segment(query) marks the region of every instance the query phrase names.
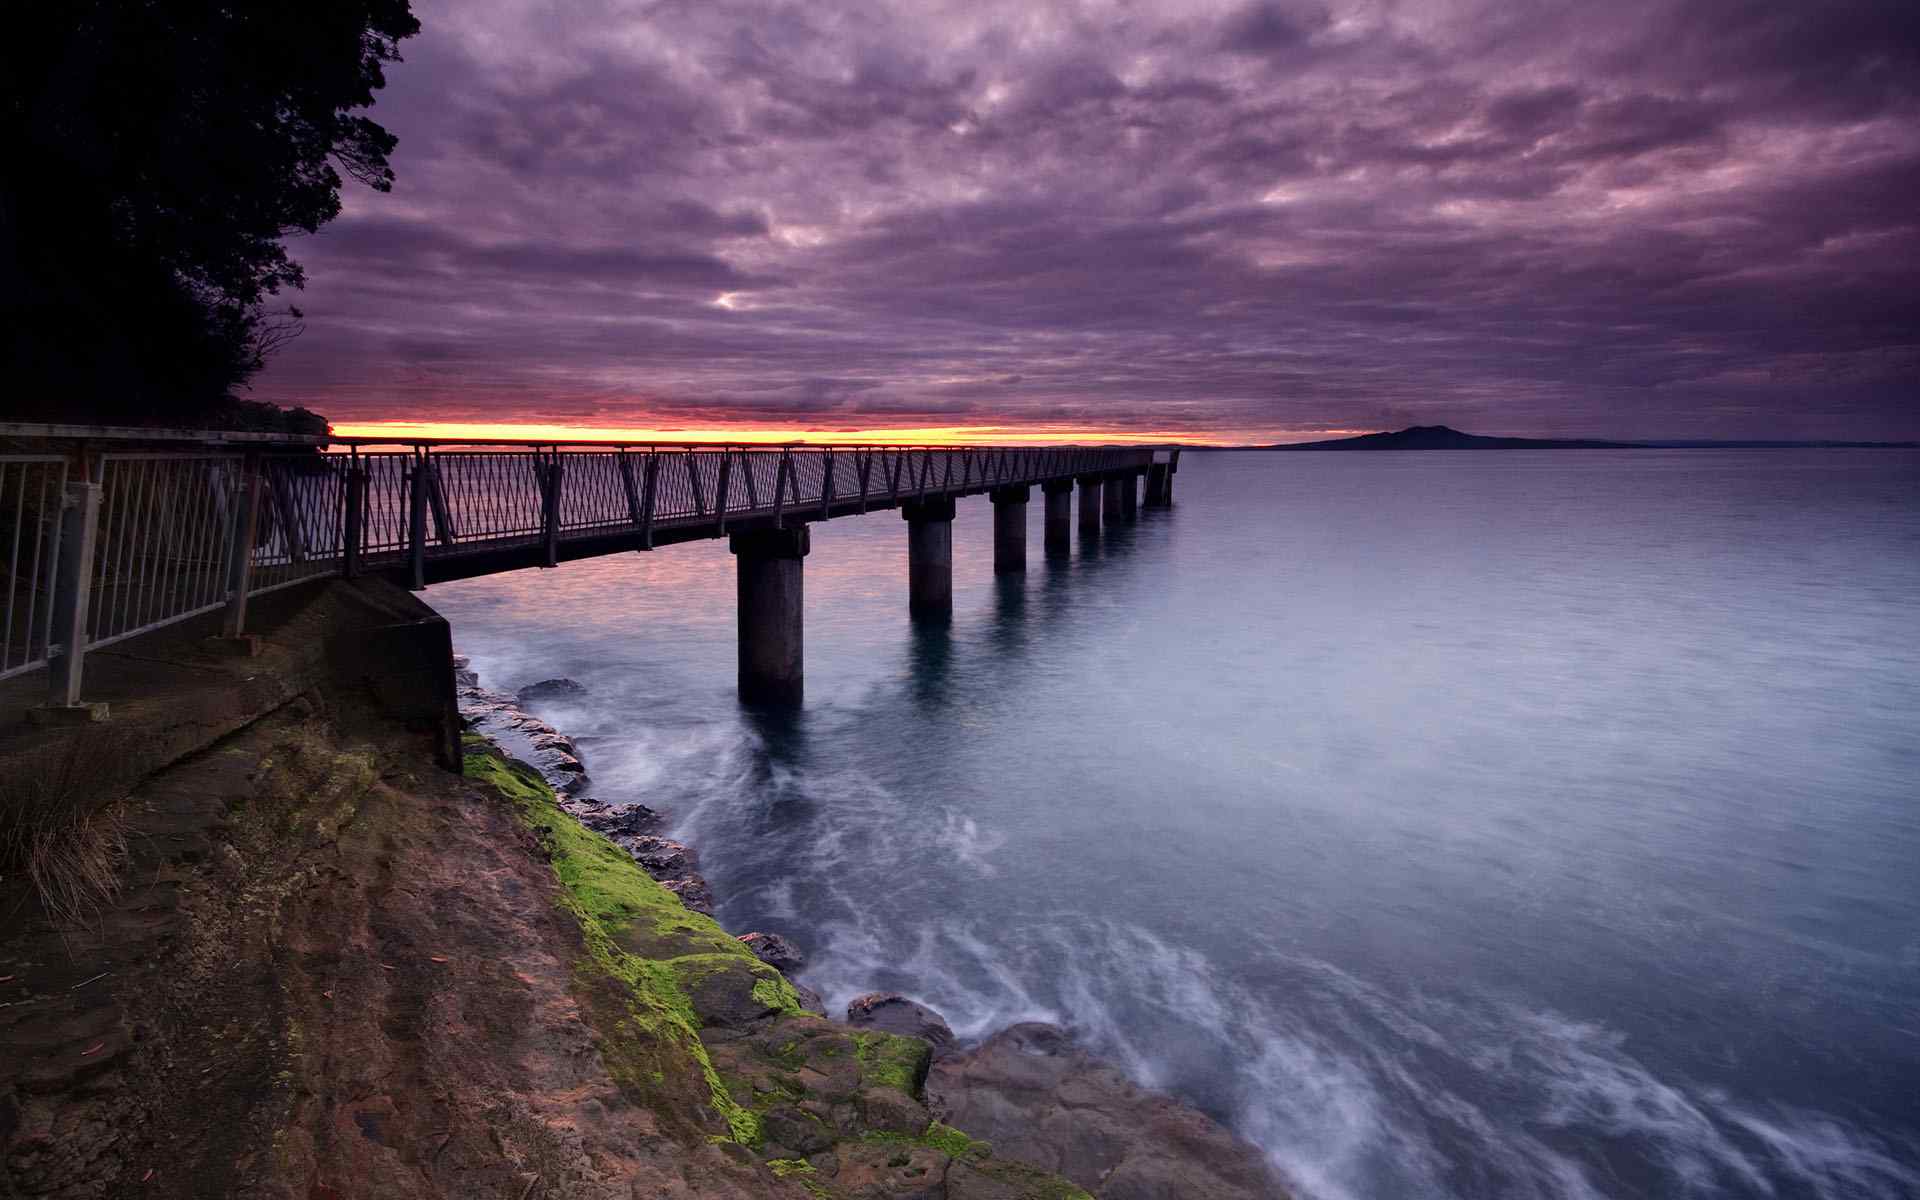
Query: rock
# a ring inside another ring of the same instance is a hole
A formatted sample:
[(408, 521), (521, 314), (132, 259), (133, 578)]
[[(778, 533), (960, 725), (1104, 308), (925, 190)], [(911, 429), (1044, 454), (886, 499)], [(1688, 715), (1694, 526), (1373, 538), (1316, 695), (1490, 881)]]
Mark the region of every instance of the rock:
[(461, 687), (459, 699), (461, 713), (473, 721), (496, 720), (510, 724), (519, 711), (514, 707), (512, 698), (504, 694), (474, 685)]
[(714, 1027), (741, 1031), (760, 1018), (778, 1013), (777, 1001), (769, 999), (762, 985), (767, 981), (763, 970), (744, 957), (725, 956), (719, 963), (705, 965), (682, 974), (678, 981), (703, 1029)]
[(738, 935), (738, 940), (747, 945), (760, 960), (785, 973), (796, 971), (804, 965), (805, 960), (801, 952), (781, 935), (761, 932), (751, 932)]
[(478, 675), (470, 666), (470, 659), (463, 655), (453, 655), (452, 660), (456, 685), (460, 687), (478, 687)]
[(933, 1118), (928, 1109), (905, 1094), (891, 1087), (872, 1087), (863, 1091), (855, 1101), (861, 1124), (866, 1131), (914, 1136), (927, 1129)]
[(826, 1012), (824, 997), (818, 992), (804, 984), (788, 979), (796, 993), (803, 1010), (824, 1016)]
[(954, 1033), (940, 1014), (897, 993), (869, 993), (857, 997), (848, 1004), (847, 1019), (849, 1024), (901, 1035), (920, 1038), (930, 1043), (937, 1058), (951, 1051), (956, 1041)]
[(635, 837), (646, 834), (659, 825), (659, 814), (645, 805), (635, 804), (615, 808), (598, 801), (582, 801), (582, 807), (591, 806), (598, 811), (585, 811), (580, 814), (581, 822), (589, 828), (615, 839)]
[(695, 856), (693, 850), (681, 843), (656, 835), (643, 834), (615, 838), (653, 878), (663, 880), (684, 877), (694, 873)]
[[(647, 873), (679, 897), (687, 908), (709, 916), (713, 915), (714, 898), (709, 883), (697, 872), (695, 851), (681, 843), (651, 834), (623, 835), (613, 835), (613, 840), (630, 854)], [(650, 810), (643, 810), (649, 820), (654, 817)], [(588, 827), (597, 827), (591, 820), (587, 820)]]
[(1242, 1141), (1203, 1114), (1167, 1096), (1140, 1088), (1114, 1067), (1085, 1053), (1065, 1030), (1042, 1024), (1012, 1025), (971, 1050), (949, 1055), (932, 1066), (924, 1091), (938, 1119), (992, 1144), (995, 1156), (1021, 1160), (1055, 1172), (1109, 1200), (1156, 1200), (1188, 1196), (1235, 1200), (1269, 1200), (1290, 1195), (1258, 1149)]
[(762, 1128), (766, 1138), (803, 1155), (812, 1154), (831, 1148), (836, 1140), (829, 1129), (816, 1118), (791, 1105), (775, 1105), (762, 1116)]
[(661, 880), (662, 886), (675, 893), (689, 910), (712, 917), (715, 901), (711, 888), (703, 878), (696, 875), (688, 878)]
[(578, 760), (579, 750), (573, 739), (559, 732), (544, 732), (532, 736), (529, 740), (531, 746), (536, 750), (563, 754)]
[(520, 689), (516, 694), (516, 702), (524, 708), (546, 701), (570, 699), (585, 694), (587, 690), (584, 685), (567, 678), (550, 678), (530, 684)]
[[(933, 1148), (911, 1144), (843, 1142), (835, 1148), (837, 1163), (831, 1195), (892, 1200), (946, 1200), (949, 1192), (944, 1179), (950, 1170), (945, 1155)], [(1028, 1200), (1046, 1193), (1035, 1192), (1022, 1196), (1018, 1192), (996, 1200)]]

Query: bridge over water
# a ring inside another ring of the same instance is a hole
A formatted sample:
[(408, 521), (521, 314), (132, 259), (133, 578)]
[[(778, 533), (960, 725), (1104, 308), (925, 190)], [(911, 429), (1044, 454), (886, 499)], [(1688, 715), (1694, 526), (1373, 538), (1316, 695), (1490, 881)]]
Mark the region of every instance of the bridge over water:
[(321, 577), (385, 574), (418, 591), (432, 583), (725, 536), (737, 562), (740, 693), (750, 703), (796, 703), (803, 692), (803, 574), (811, 523), (890, 507), (905, 517), (909, 608), (917, 619), (946, 620), (952, 609), (952, 522), (959, 499), (985, 493), (994, 505), (994, 564), (999, 573), (1025, 569), (1028, 503), (1035, 486), (1044, 496), (1044, 544), (1053, 552), (1071, 544), (1075, 490), (1082, 537), (1108, 521), (1132, 519), (1139, 505), (1168, 506), (1179, 452), (1134, 447), (834, 446), (270, 438), (258, 435), (0, 424), (0, 600), (0, 678), (40, 668), (50, 671), (50, 712), (87, 712), (82, 685), (85, 652), (220, 609), (226, 637), (243, 638), (249, 598)]

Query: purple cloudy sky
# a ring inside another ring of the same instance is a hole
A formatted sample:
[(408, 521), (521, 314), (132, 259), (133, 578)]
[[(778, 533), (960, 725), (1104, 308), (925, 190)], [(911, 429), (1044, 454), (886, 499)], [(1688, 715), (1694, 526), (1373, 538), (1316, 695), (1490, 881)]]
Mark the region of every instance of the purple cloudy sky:
[(393, 194), (353, 191), (340, 221), (294, 248), (308, 268), (307, 331), (258, 381), (256, 396), (312, 405), (339, 421), (386, 418), (690, 426), (745, 422), (817, 429), (964, 425), (1209, 433), (1240, 441), (1443, 422), (1477, 431), (1540, 435), (1920, 437), (1920, 4), (1913, 0), (1405, 0), (1355, 4), (675, 2), (631, 5), (415, 2), (423, 26), (372, 113), (400, 137)]

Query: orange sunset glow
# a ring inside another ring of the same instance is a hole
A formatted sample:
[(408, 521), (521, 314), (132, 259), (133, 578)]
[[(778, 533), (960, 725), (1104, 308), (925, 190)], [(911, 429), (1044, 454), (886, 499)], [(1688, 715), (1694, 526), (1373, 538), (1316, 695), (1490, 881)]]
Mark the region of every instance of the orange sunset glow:
[(790, 426), (645, 427), (473, 422), (336, 422), (332, 433), (341, 438), (382, 439), (500, 440), (526, 442), (725, 443), (839, 445), (994, 445), (1003, 446), (1081, 444), (1132, 445), (1212, 445), (1294, 441), (1345, 435), (1348, 431), (1302, 433), (1278, 429), (1255, 437), (1222, 438), (1186, 431), (1117, 430), (1082, 427), (972, 425), (834, 429), (796, 429)]

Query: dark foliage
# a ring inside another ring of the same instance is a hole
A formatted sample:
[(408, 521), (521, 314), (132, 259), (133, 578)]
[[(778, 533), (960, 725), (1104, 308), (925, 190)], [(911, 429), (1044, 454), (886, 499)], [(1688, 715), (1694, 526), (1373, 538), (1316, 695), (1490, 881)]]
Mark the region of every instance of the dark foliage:
[(159, 424), (235, 421), (254, 427), (274, 421), (231, 395), (298, 326), (298, 309), (269, 310), (273, 295), (304, 280), (282, 241), (294, 232), (312, 232), (339, 212), (342, 174), (382, 191), (391, 187), (393, 136), (364, 116), (402, 39), (418, 31), (407, 0), (362, 0), (231, 6), (196, 0), (75, 0), (14, 7), (0, 58), (0, 138), (8, 165), (0, 181), (0, 317), (10, 400), (0, 403), (0, 414), (14, 419)]

